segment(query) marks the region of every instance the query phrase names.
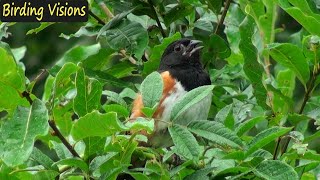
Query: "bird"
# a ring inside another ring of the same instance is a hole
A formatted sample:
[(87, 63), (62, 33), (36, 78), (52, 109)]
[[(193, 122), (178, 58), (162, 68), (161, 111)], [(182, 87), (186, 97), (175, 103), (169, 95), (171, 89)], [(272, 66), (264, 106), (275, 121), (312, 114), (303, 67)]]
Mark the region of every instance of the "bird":
[[(155, 119), (154, 130), (152, 134), (147, 134), (144, 130), (139, 133), (148, 137), (148, 143), (140, 143), (145, 146), (160, 147), (168, 147), (172, 145), (172, 141), (168, 132), (168, 123), (164, 123), (170, 121), (170, 117), (173, 106), (188, 92), (198, 87), (211, 84), (210, 76), (205, 70), (200, 60), (200, 52), (203, 47), (201, 44), (202, 42), (198, 40), (193, 40), (188, 38), (184, 38), (175, 41), (168, 45), (161, 56), (160, 64), (157, 71), (159, 72), (163, 81), (163, 90), (161, 98), (153, 117)], [(192, 111), (188, 111), (185, 117), (192, 116), (191, 119), (202, 118), (204, 114), (208, 115), (209, 107), (204, 108), (203, 106), (210, 106), (211, 102), (211, 97), (205, 99), (203, 104), (199, 103), (192, 108)], [(130, 121), (132, 122), (139, 117), (145, 117), (142, 111), (143, 106), (142, 96), (140, 92), (133, 102), (133, 106), (131, 112)]]

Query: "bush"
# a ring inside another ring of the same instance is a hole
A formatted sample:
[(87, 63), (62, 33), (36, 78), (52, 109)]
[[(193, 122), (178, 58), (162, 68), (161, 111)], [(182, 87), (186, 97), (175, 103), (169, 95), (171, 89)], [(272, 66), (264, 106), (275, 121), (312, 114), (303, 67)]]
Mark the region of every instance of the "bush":
[[(77, 45), (65, 52), (53, 66), (40, 72), (38, 76), (28, 79), (25, 75), (25, 67), (21, 60), (28, 49), (24, 47), (13, 49), (4, 41), (9, 36), (8, 27), (12, 28), (17, 25), (1, 22), (0, 68), (0, 179), (180, 179), (316, 179), (320, 173), (319, 134), (317, 127), (320, 120), (320, 98), (319, 94), (320, 72), (319, 60), (320, 54), (320, 14), (318, 1), (308, 0), (214, 0), (147, 0), (111, 1), (90, 2), (90, 13), (94, 15), (73, 34), (59, 36), (72, 41), (88, 40), (89, 45)], [(151, 119), (161, 94), (162, 81), (156, 71), (162, 54), (167, 45), (180, 38), (189, 36), (203, 41), (202, 61), (211, 78), (212, 85), (197, 88), (189, 92), (175, 106), (171, 114), (172, 120), (169, 124), (169, 132), (174, 144), (171, 148), (144, 147), (137, 142), (146, 141), (146, 136), (138, 133), (127, 134), (128, 131), (145, 131), (153, 133), (155, 119)], [(181, 114), (203, 99), (212, 95), (208, 119), (197, 119), (185, 125)], [(134, 122), (129, 122), (132, 103), (139, 90), (148, 95), (148, 106), (144, 108), (145, 118), (140, 118)], [(27, 34), (33, 34), (53, 27), (56, 23), (41, 23), (40, 27), (30, 30)], [(39, 87), (38, 78), (46, 76), (43, 93), (37, 97), (34, 93)]]

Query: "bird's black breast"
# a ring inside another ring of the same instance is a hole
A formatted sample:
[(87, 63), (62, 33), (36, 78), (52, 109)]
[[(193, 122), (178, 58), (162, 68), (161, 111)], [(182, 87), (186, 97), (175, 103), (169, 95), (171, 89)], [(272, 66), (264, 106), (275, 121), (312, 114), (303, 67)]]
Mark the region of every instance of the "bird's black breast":
[(169, 72), (171, 76), (182, 84), (186, 91), (189, 91), (200, 86), (209, 85), (211, 84), (211, 81), (209, 76), (208, 73), (203, 70), (201, 66), (201, 68), (185, 68), (181, 67), (181, 68), (168, 69)]

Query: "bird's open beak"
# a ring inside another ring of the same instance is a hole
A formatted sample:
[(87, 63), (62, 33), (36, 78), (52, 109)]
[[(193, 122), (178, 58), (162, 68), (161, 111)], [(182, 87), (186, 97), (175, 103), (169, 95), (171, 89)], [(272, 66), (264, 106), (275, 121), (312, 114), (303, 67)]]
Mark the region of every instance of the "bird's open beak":
[(202, 43), (202, 41), (196, 40), (191, 40), (188, 46), (186, 47), (184, 52), (183, 55), (188, 55), (189, 57), (193, 55), (192, 54), (202, 49), (205, 46), (200, 46), (198, 45)]

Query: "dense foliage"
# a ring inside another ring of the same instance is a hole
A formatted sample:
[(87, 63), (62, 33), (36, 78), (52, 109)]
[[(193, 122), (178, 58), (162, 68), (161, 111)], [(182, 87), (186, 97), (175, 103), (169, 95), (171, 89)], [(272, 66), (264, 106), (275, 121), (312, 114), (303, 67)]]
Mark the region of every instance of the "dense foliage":
[[(6, 30), (17, 23), (0, 23), (0, 131), (0, 179), (122, 179), (130, 176), (136, 179), (312, 179), (319, 177), (320, 172), (319, 135), (317, 126), (320, 122), (320, 98), (319, 94), (320, 72), (320, 3), (316, 0), (204, 0), (124, 0), (90, 1), (90, 17), (88, 22), (82, 24), (81, 28), (73, 34), (61, 34), (60, 37), (73, 41), (85, 37), (96, 37), (95, 43), (88, 45), (77, 45), (64, 53), (51, 68), (41, 71), (37, 77), (29, 79), (25, 76), (25, 66), (21, 61), (28, 50), (24, 47), (13, 49), (3, 41), (9, 36), (16, 37)], [(130, 135), (126, 133), (131, 130), (153, 132), (155, 120), (151, 118), (159, 101), (163, 84), (158, 73), (152, 73), (157, 69), (161, 55), (168, 44), (183, 37), (192, 37), (203, 41), (202, 61), (211, 78), (212, 86), (200, 87), (189, 92), (173, 108), (169, 125), (169, 131), (174, 143), (171, 148), (154, 148), (139, 146), (137, 141), (146, 141), (146, 137), (138, 133)], [(196, 119), (188, 124), (184, 124), (182, 114), (198, 102), (208, 97), (213, 94), (208, 119)], [(129, 119), (132, 103), (138, 91), (145, 95), (143, 112), (147, 116), (132, 123)], [(47, 76), (42, 96), (36, 97), (34, 93), (39, 77)], [(42, 23), (38, 28), (29, 30), (27, 34), (36, 34), (47, 28), (51, 28), (56, 23)], [(291, 23), (296, 24), (298, 32), (292, 32), (289, 24), (278, 18), (288, 16)], [(52, 41), (49, 46), (56, 46)]]

